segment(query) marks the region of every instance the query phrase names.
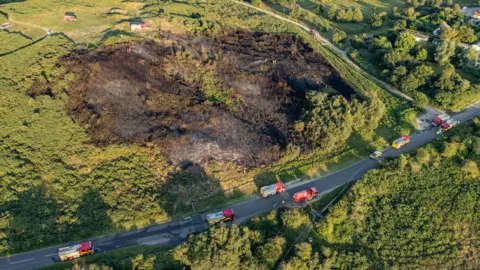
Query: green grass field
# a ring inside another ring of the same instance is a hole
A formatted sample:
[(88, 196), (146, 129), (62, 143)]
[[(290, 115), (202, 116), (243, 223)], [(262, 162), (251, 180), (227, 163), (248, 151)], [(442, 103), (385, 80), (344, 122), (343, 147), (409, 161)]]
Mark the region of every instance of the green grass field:
[[(130, 192), (131, 184), (122, 182), (119, 178), (129, 178), (141, 186), (161, 182), (162, 173), (168, 173), (158, 157), (152, 155), (153, 150), (147, 147), (135, 147), (127, 145), (114, 145), (104, 148), (96, 147), (88, 143), (85, 129), (72, 121), (65, 108), (69, 96), (62, 94), (32, 98), (25, 94), (36, 79), (53, 80), (62, 72), (62, 68), (56, 66), (58, 59), (83, 44), (103, 45), (129, 38), (151, 38), (150, 33), (129, 35), (128, 20), (142, 16), (158, 28), (179, 31), (220, 33), (226, 29), (246, 29), (258, 31), (297, 34), (312, 45), (360, 94), (371, 98), (371, 106), (379, 106), (378, 100), (385, 104), (386, 114), (377, 131), (352, 136), (349, 146), (335, 153), (328, 153), (317, 151), (301, 155), (293, 151), (276, 163), (251, 170), (244, 174), (230, 174), (222, 185), (221, 194), (199, 202), (194, 207), (205, 211), (246, 199), (262, 185), (279, 180), (288, 181), (306, 177), (315, 178), (344, 167), (367, 155), (370, 151), (388, 146), (391, 139), (398, 135), (396, 111), (409, 107), (406, 103), (387, 93), (362, 75), (333, 52), (319, 45), (310, 35), (299, 28), (278, 20), (259, 12), (225, 1), (214, 2), (207, 6), (203, 1), (191, 6), (180, 2), (164, 3), (139, 12), (139, 4), (117, 0), (95, 1), (78, 1), (33, 0), (0, 6), (0, 10), (9, 13), (11, 19), (24, 22), (18, 26), (34, 40), (41, 38), (46, 34), (40, 27), (50, 28), (56, 33), (36, 42), (18, 34), (0, 32), (1, 53), (15, 52), (0, 57), (0, 88), (3, 102), (12, 108), (0, 111), (1, 118), (9, 120), (1, 130), (1, 136), (9, 136), (11, 147), (5, 143), (5, 154), (15, 148), (33, 167), (22, 167), (26, 175), (38, 174), (38, 182), (48, 182), (52, 191), (52, 199), (68, 206), (74, 205), (85, 188), (70, 184), (76, 181), (100, 191), (107, 190), (100, 197), (107, 200), (108, 207), (118, 202), (111, 196), (111, 187), (98, 184), (110, 181), (120, 181), (114, 185), (121, 189), (125, 184), (124, 194), (118, 197), (141, 196), (131, 200), (139, 203), (135, 209), (128, 206), (115, 206), (115, 211), (109, 212), (109, 232), (125, 230), (175, 218), (191, 213), (191, 207), (178, 202), (179, 207), (167, 212), (158, 212), (158, 198), (153, 212), (148, 213), (149, 206), (142, 204), (146, 197), (153, 196), (153, 191)], [(52, 237), (37, 245), (14, 247), (10, 250), (30, 249), (49, 244), (62, 242), (66, 239)], [(4, 164), (0, 163), (0, 175), (16, 166), (17, 156), (8, 156)], [(62, 16), (68, 11), (77, 13), (78, 21), (65, 23)], [(88, 236), (106, 234), (105, 226), (88, 232)], [(78, 239), (84, 236), (68, 234), (69, 239)], [(35, 181), (27, 181), (29, 185), (20, 187), (26, 191)], [(195, 13), (201, 14), (202, 22), (194, 18)], [(143, 175), (151, 169), (156, 171), (150, 175)], [(167, 12), (156, 14), (160, 7)], [(55, 188), (69, 186), (68, 191)], [(39, 145), (37, 138), (42, 138), (43, 145)], [(101, 171), (93, 176), (92, 171)], [(23, 176), (14, 179), (29, 179)]]
[(30, 44), (32, 41), (24, 36), (18, 33), (14, 32), (0, 31), (0, 54), (6, 53), (14, 50), (20, 47)]
[[(11, 20), (16, 21), (24, 22), (27, 28), (42, 27), (57, 32), (62, 32), (78, 43), (91, 43), (100, 41), (111, 29), (128, 30), (128, 21), (136, 17), (140, 12), (139, 8), (143, 6), (143, 3), (129, 2), (114, 0), (104, 0), (100, 1), (88, 0), (63, 1), (61, 0), (30, 0), (32, 1), (10, 3), (6, 5), (1, 6), (0, 10), (8, 14)], [(67, 12), (73, 12), (77, 17), (77, 21), (64, 21), (64, 14)]]
[[(363, 1), (347, 0), (343, 0), (327, 1), (327, 4), (321, 4), (325, 9), (322, 14), (313, 13), (315, 8), (321, 2), (309, 0), (298, 0), (297, 3), (302, 9), (309, 11), (309, 15), (305, 17), (306, 21), (312, 25), (316, 25), (316, 21), (321, 20), (325, 20), (329, 21), (330, 25), (334, 27), (342, 30), (349, 34), (375, 33), (382, 32), (388, 28), (387, 25), (377, 29), (372, 29), (368, 23), (369, 17), (375, 12), (379, 13), (382, 12), (390, 12), (395, 5), (401, 10), (407, 6), (406, 1), (400, 0), (367, 0)], [(363, 22), (359, 23), (345, 23), (329, 20), (327, 16), (328, 10), (335, 4), (340, 9), (353, 8), (359, 6), (363, 14)], [(282, 6), (269, 4), (267, 5), (279, 12), (284, 11)]]

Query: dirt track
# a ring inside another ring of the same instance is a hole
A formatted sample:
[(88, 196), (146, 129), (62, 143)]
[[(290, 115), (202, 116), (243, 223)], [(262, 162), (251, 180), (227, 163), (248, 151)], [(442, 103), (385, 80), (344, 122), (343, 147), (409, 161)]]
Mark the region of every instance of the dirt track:
[(279, 158), (285, 146), (291, 143), (299, 145), (304, 149), (309, 148), (302, 136), (294, 131), (293, 123), (299, 119), (304, 108), (305, 91), (312, 89), (349, 97), (353, 92), (337, 75), (332, 67), (300, 40), (296, 40), (294, 36), (243, 32), (237, 32), (219, 37), (200, 37), (163, 34), (158, 41), (147, 41), (136, 44), (124, 44), (92, 51), (76, 52), (63, 59), (68, 71), (76, 74), (76, 79), (68, 91), (72, 116), (77, 121), (87, 126), (93, 141), (98, 144), (119, 143), (138, 143), (155, 142), (174, 164), (189, 163), (202, 163), (211, 159), (231, 161), (252, 166), (269, 163)]

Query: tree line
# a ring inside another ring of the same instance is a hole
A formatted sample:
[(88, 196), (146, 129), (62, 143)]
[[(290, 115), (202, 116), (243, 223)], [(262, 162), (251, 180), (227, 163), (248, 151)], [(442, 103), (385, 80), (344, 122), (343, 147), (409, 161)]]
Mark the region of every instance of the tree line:
[[(161, 269), (161, 260), (167, 265), (176, 262), (175, 266), (196, 269), (374, 269), (479, 268), (480, 261), (476, 255), (480, 245), (478, 232), (480, 228), (480, 169), (480, 121), (477, 117), (474, 122), (449, 131), (448, 136), (440, 138), (410, 154), (384, 160), (380, 168), (367, 173), (353, 187), (346, 197), (331, 208), (325, 219), (315, 221), (307, 208), (271, 211), (262, 216), (254, 217), (244, 225), (228, 228), (223, 225), (189, 237), (188, 241), (170, 251), (168, 256), (155, 261), (158, 265), (148, 269)], [(132, 262), (147, 261), (147, 256), (135, 254), (125, 259)]]

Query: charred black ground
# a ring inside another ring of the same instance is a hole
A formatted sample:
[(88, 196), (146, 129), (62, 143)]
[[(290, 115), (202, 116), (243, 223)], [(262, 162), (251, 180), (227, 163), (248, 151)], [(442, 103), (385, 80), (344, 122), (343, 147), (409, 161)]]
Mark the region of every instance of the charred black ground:
[(290, 143), (306, 146), (305, 139), (294, 130), (294, 121), (300, 119), (305, 103), (305, 93), (309, 90), (323, 91), (334, 94), (341, 94), (350, 99), (354, 91), (340, 79), (332, 67), (302, 41), (290, 35), (254, 33), (240, 31), (223, 36), (180, 36), (164, 33), (158, 40), (139, 43), (118, 45), (91, 51), (75, 52), (64, 59), (68, 72), (75, 73), (75, 80), (69, 88), (71, 114), (75, 120), (86, 125), (93, 141), (98, 144), (119, 143), (138, 143), (155, 142), (174, 164), (179, 164), (183, 162), (202, 163), (210, 159), (232, 161), (252, 166), (269, 163), (279, 158), (284, 147)]

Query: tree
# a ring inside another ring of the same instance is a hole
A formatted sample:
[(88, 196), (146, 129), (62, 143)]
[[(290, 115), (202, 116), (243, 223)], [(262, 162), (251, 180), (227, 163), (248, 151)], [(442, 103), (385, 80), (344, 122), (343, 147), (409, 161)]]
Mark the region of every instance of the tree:
[(363, 21), (363, 15), (361, 10), (360, 7), (357, 6), (357, 8), (356, 6), (353, 12), (354, 12), (352, 19), (354, 21), (359, 22)]
[(318, 269), (319, 260), (319, 256), (317, 252), (313, 253), (311, 245), (306, 243), (302, 243), (295, 246), (296, 250), (296, 254), (290, 261), (286, 262), (282, 262), (279, 267), (280, 270), (295, 270), (299, 269), (306, 270), (311, 270)]
[(300, 14), (300, 7), (296, 4), (294, 4), (291, 10), (289, 15), (295, 18), (299, 16)]
[(384, 18), (386, 18), (386, 12), (377, 13), (375, 12), (370, 16), (369, 21), (372, 27), (377, 28), (381, 27), (383, 23)]
[(147, 270), (154, 269), (156, 256), (151, 256), (146, 259), (145, 259), (143, 254), (140, 254), (131, 260), (132, 268), (132, 269), (137, 270)]
[(289, 6), (293, 6), (297, 4), (297, 0), (286, 0), (286, 1)]
[(175, 259), (188, 266), (198, 269), (208, 270), (215, 269), (254, 269), (257, 267), (252, 252), (252, 247), (259, 243), (261, 239), (259, 232), (251, 231), (246, 227), (240, 228), (235, 224), (229, 229), (224, 225), (217, 228), (212, 228), (208, 231), (199, 235), (190, 236), (187, 242), (175, 248), (173, 255)]
[(437, 8), (441, 6), (443, 2), (443, 0), (431, 0), (431, 6), (436, 7), (437, 7)]
[(466, 160), (464, 164), (463, 169), (471, 178), (477, 178), (479, 175), (479, 169), (477, 164), (478, 163), (472, 160)]
[(268, 240), (267, 243), (262, 246), (259, 247), (258, 252), (259, 259), (265, 263), (269, 269), (274, 269), (274, 267), (278, 261), (282, 256), (286, 243), (286, 241), (284, 237), (278, 236)]
[(304, 120), (306, 124), (305, 133), (306, 138), (314, 145), (326, 150), (332, 150), (344, 145), (350, 136), (352, 131), (352, 120), (351, 109), (346, 99), (340, 95), (336, 95), (329, 98), (327, 94), (314, 91), (307, 92), (307, 99), (311, 105), (311, 109), (306, 112), (304, 116)]
[(330, 8), (328, 12), (328, 15), (327, 15), (330, 20), (334, 20), (336, 18), (337, 12), (337, 7), (334, 3)]
[(413, 21), (416, 20), (416, 19), (419, 14), (418, 11), (417, 13), (413, 7), (410, 7), (408, 8), (404, 11), (404, 15), (409, 21)]
[(308, 224), (309, 222), (308, 216), (307, 216), (302, 213), (301, 213), (299, 209), (291, 209), (293, 210), (283, 212), (281, 216), (282, 223), (286, 228), (291, 229), (298, 229), (303, 225)]
[(421, 48), (417, 53), (415, 57), (415, 59), (419, 61), (423, 61), (427, 60), (428, 56), (428, 52), (425, 48)]
[(451, 57), (455, 54), (455, 50), (456, 46), (455, 42), (453, 41), (444, 40), (441, 45), (436, 48), (435, 59), (441, 66), (444, 66), (449, 63)]
[(402, 77), (406, 75), (407, 75), (408, 71), (408, 69), (404, 66), (398, 66), (394, 68), (392, 73), (394, 73), (392, 74), (398, 77)]
[(406, 28), (407, 26), (407, 21), (405, 20), (399, 20), (395, 22), (394, 29), (396, 31), (402, 30)]
[(459, 35), (458, 34), (458, 30), (453, 28), (443, 27), (442, 25), (442, 30), (440, 38), (443, 40), (451, 41), (455, 41), (458, 40)]
[(399, 50), (405, 52), (409, 52), (411, 49), (415, 47), (416, 43), (415, 37), (411, 34), (407, 32), (403, 32), (396, 38), (394, 46)]
[(346, 37), (346, 33), (343, 31), (336, 28), (335, 28), (332, 35), (332, 41), (337, 44), (338, 44), (343, 41)]
[(428, 104), (428, 97), (423, 93), (415, 90), (413, 99), (414, 97), (415, 106), (419, 108), (425, 108)]
[(408, 0), (408, 3), (414, 6), (415, 7), (419, 6), (420, 5), (418, 1), (419, 0)]
[(385, 54), (383, 58), (383, 60), (384, 64), (390, 67), (394, 67), (398, 65), (400, 63), (407, 61), (411, 59), (411, 56), (405, 52), (401, 50), (397, 49), (395, 49)]
[(84, 265), (76, 264), (70, 269), (73, 270), (113, 270), (113, 268), (105, 265), (100, 265), (94, 264)]
[(380, 36), (370, 40), (370, 50), (376, 50), (380, 49), (384, 50), (388, 50), (392, 48), (392, 45), (390, 41), (384, 36)]
[(258, 6), (257, 7), (261, 6), (262, 2), (262, 0), (251, 0), (251, 4), (254, 6)]
[(458, 39), (462, 42), (468, 43), (472, 43), (476, 41), (478, 39), (476, 35), (474, 30), (470, 27), (466, 26), (461, 26), (458, 31)]
[[(350, 20), (351, 18), (351, 13), (349, 14), (346, 12), (350, 9), (344, 10), (346, 9), (341, 9), (341, 11), (340, 9), (336, 15), (335, 19), (339, 21), (344, 21), (346, 22)], [(350, 18), (347, 17), (350, 16)]]
[(474, 48), (470, 46), (468, 49), (463, 50), (461, 57), (466, 63), (475, 63), (478, 59), (478, 51), (474, 49)]
[(398, 7), (394, 6), (392, 9), (392, 11), (393, 17), (398, 18), (402, 18), (402, 15), (399, 11)]
[[(401, 78), (399, 82), (400, 87), (404, 92), (415, 93), (417, 89), (425, 85), (426, 82), (430, 79), (434, 72), (430, 65), (426, 65), (422, 64), (422, 65), (416, 67), (414, 71), (410, 73), (406, 76)], [(419, 97), (417, 96), (413, 99), (420, 99), (420, 103), (425, 98), (421, 96)]]

